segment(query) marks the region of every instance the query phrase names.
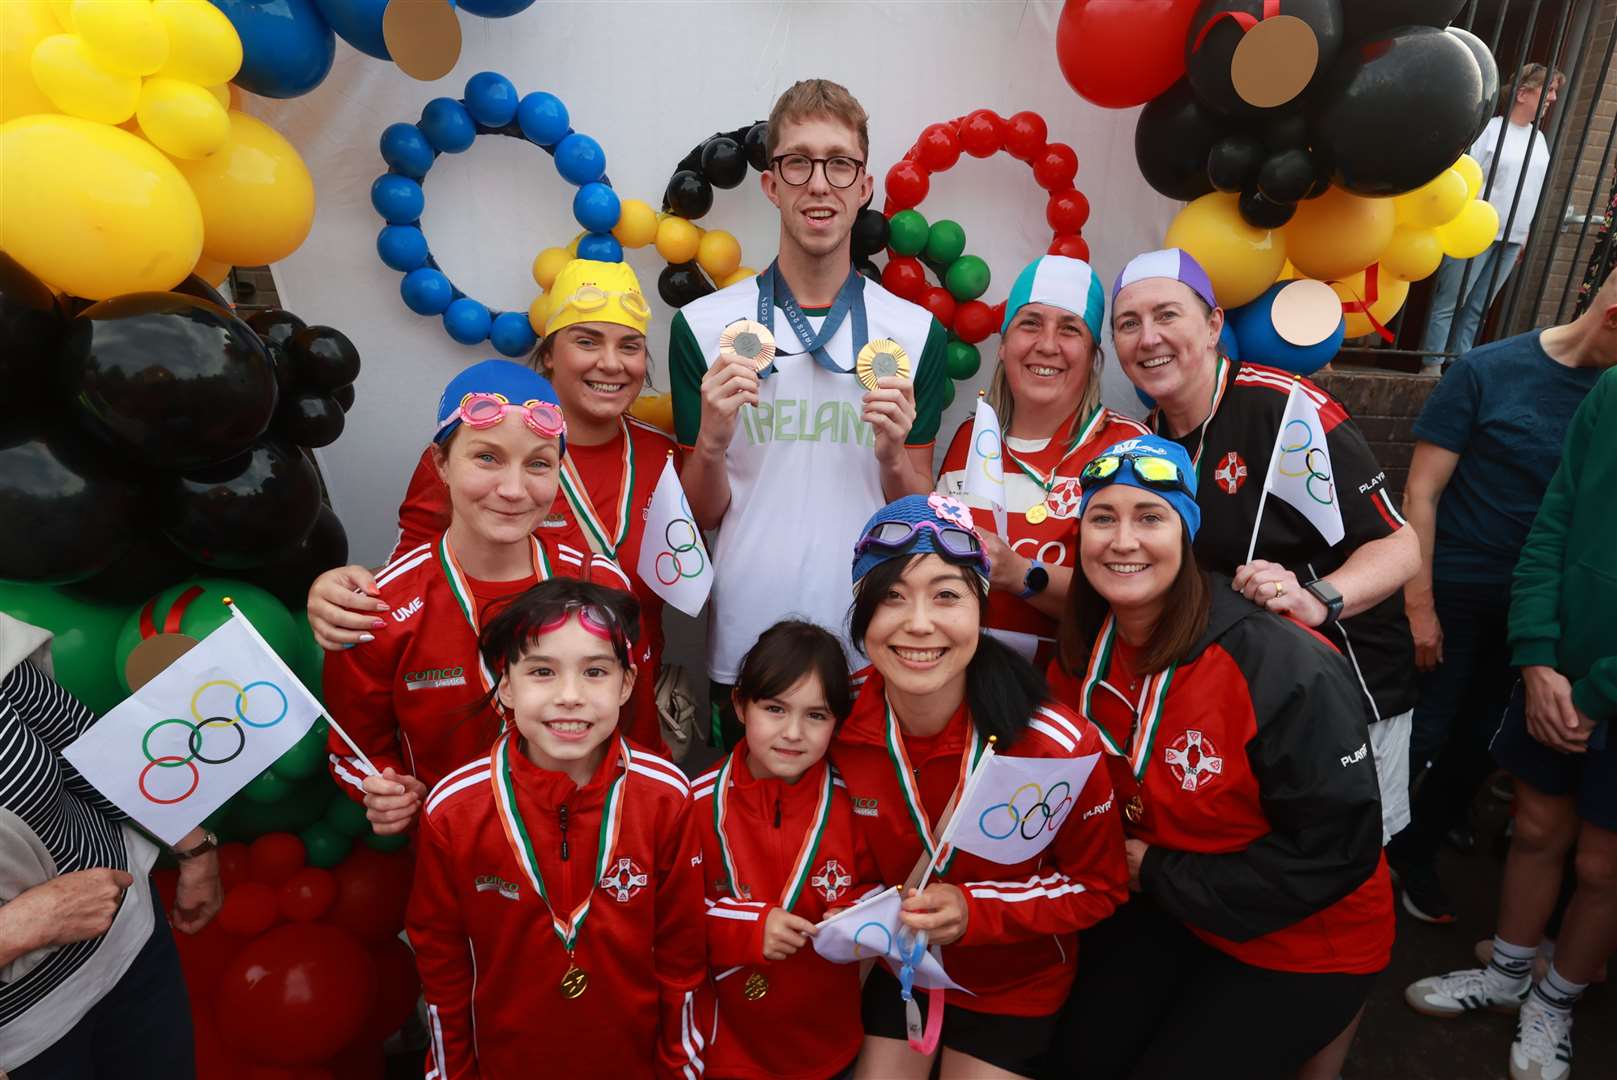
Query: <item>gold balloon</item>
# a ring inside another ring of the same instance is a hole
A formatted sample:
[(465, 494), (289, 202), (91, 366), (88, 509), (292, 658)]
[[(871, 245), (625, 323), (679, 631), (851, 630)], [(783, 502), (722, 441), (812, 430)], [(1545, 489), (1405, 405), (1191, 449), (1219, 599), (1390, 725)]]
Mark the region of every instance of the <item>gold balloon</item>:
[(83, 40), (77, 34), (56, 34), (42, 40), (34, 49), (30, 66), (35, 83), (59, 111), (81, 118), (112, 125), (121, 124), (133, 115), (139, 97), (140, 79), (136, 76), (117, 73), (102, 65)]
[(233, 25), (221, 10), (204, 0), (153, 0), (153, 11), (166, 30), (170, 47), (167, 61), (156, 74), (207, 86), (228, 83), (239, 71), (243, 58), (241, 41)]
[(1474, 200), (1466, 204), (1455, 219), (1433, 230), (1445, 254), (1457, 259), (1468, 259), (1482, 254), (1496, 238), (1500, 227), (1500, 220), (1496, 209), (1488, 201)]
[(1463, 154), (1453, 167), (1464, 179), (1467, 185), (1467, 199), (1476, 199), (1480, 193), (1485, 179), (1479, 163), (1468, 154)]
[(0, 11), (0, 122), (25, 115), (58, 111), (50, 99), (34, 82), (30, 61), (35, 47), (47, 37), (60, 33), (60, 27), (46, 0), (6, 0)]
[(679, 264), (689, 262), (697, 257), (702, 232), (688, 220), (674, 216), (667, 216), (662, 219), (658, 226), (655, 240), (657, 252), (670, 263)]
[(643, 394), (632, 403), (629, 409), (629, 414), (646, 423), (672, 434), (674, 429), (673, 416), (673, 400), (671, 395), (656, 393)]
[(99, 300), (134, 291), (166, 290), (183, 280), (197, 263), (202, 250), (203, 216), (191, 188), (169, 159), (142, 139), (118, 128), (70, 116), (46, 114), (17, 118), (0, 126), (0, 188), (5, 194), (5, 212), (0, 217), (0, 246), (40, 278), (72, 295)]
[[(1355, 338), (1376, 332), (1368, 315), (1373, 315), (1376, 321), (1384, 326), (1402, 307), (1408, 296), (1409, 282), (1384, 273), (1378, 273), (1375, 283), (1376, 299), (1368, 303), (1368, 313), (1361, 311), (1345, 311), (1346, 334), (1347, 338)], [(1341, 297), (1344, 305), (1354, 305), (1366, 301), (1368, 296), (1365, 270), (1330, 283), (1332, 289)]]
[(565, 248), (552, 247), (543, 250), (536, 256), (532, 269), (534, 280), (541, 290), (548, 291), (561, 270), (573, 257)]
[(227, 278), (232, 268), (230, 265), (209, 260), (204, 256), (198, 260), (197, 264), (192, 270), (192, 274), (198, 277), (217, 289)]
[(1300, 203), (1296, 213), (1284, 228), (1287, 255), (1298, 270), (1308, 277), (1326, 281), (1347, 276), (1374, 262), (1391, 239), (1396, 223), (1392, 199), (1359, 197), (1333, 185), (1323, 196)]
[(1466, 178), (1457, 170), (1451, 167), (1420, 188), (1394, 198), (1398, 222), (1420, 228), (1430, 228), (1449, 222), (1460, 213), (1468, 198)]
[(699, 266), (712, 280), (717, 281), (730, 275), (740, 266), (742, 254), (739, 243), (733, 235), (723, 230), (711, 230), (704, 233), (700, 239), (696, 258)]
[(1380, 255), (1379, 265), (1394, 277), (1409, 281), (1420, 280), (1432, 274), (1442, 262), (1443, 250), (1434, 230), (1401, 225), (1395, 231), (1392, 239)]
[(206, 226), (204, 251), (210, 259), (239, 266), (254, 266), (278, 261), (297, 249), (311, 229), (315, 210), (315, 193), (312, 178), (297, 151), (284, 137), (261, 121), (239, 111), (229, 111), (229, 136), (216, 152), (199, 160), (175, 162), (196, 195)]
[(73, 27), (105, 68), (125, 75), (144, 76), (157, 72), (168, 60), (170, 50), (168, 32), (149, 0), (75, 0), (72, 9)]
[(1220, 306), (1227, 309), (1242, 306), (1263, 293), (1276, 279), (1288, 257), (1288, 243), (1282, 231), (1257, 228), (1247, 223), (1238, 212), (1238, 195), (1212, 192), (1197, 199), (1180, 211), (1168, 228), (1164, 246), (1181, 248), (1190, 253), (1207, 272)]
[(612, 231), (613, 236), (626, 248), (637, 249), (655, 242), (659, 223), (655, 209), (649, 203), (636, 199), (627, 199), (622, 201), (619, 221)]
[(218, 150), (229, 136), (231, 127), (228, 113), (211, 91), (194, 83), (163, 77), (153, 77), (143, 81), (136, 114), (142, 134), (157, 147), (173, 157), (191, 160), (202, 158)]
[(725, 288), (751, 277), (755, 277), (759, 273), (756, 269), (745, 266), (740, 266), (730, 274), (721, 280), (716, 280), (715, 284), (720, 288)]

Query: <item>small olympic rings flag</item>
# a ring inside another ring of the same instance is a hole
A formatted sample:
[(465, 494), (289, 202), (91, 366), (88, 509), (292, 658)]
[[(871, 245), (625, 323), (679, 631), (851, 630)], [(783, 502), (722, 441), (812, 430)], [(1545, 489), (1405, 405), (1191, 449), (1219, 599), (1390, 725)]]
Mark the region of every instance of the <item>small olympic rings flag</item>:
[(175, 843), (295, 744), (324, 712), (319, 704), (233, 605), (231, 618), (108, 713), (69, 746), (64, 755), (86, 779), (143, 826), (167, 843)]
[(884, 959), (896, 974), (907, 963), (912, 968), (913, 985), (920, 988), (962, 989), (948, 975), (935, 955), (923, 949), (906, 955), (903, 949), (904, 939), (910, 938), (913, 945), (913, 935), (901, 932), (900, 908), (901, 898), (898, 888), (891, 887), (866, 898), (820, 923), (812, 942), (817, 953), (833, 963), (851, 963), (872, 959)]
[(702, 537), (680, 483), (670, 454), (648, 506), (645, 529), (637, 569), (641, 579), (668, 602), (692, 617), (699, 615), (711, 589), (713, 578), (711, 563)]
[(1034, 759), (987, 753), (976, 767), (943, 839), (957, 848), (1003, 864), (1014, 864), (1037, 856), (1060, 833), (1099, 758), (1098, 753), (1076, 758)]
[(965, 493), (998, 510), (1006, 509), (1003, 439), (1000, 421), (992, 407), (981, 396), (977, 403), (973, 429), (973, 436), (966, 468)]
[(1329, 544), (1335, 545), (1343, 539), (1345, 532), (1340, 502), (1336, 496), (1326, 427), (1319, 407), (1327, 400), (1317, 389), (1304, 386), (1300, 378), (1294, 378), (1289, 386), (1286, 406), (1280, 422), (1253, 525), (1246, 562), (1251, 562), (1256, 551), (1264, 507), (1271, 493), (1290, 505), (1305, 517)]

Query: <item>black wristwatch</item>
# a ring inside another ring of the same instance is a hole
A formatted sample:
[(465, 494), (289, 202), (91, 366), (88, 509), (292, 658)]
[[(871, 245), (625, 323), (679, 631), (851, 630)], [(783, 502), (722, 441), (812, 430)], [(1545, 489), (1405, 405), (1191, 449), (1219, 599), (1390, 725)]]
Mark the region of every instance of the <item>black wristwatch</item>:
[(1303, 586), (1327, 608), (1326, 616), (1321, 626), (1332, 624), (1340, 619), (1344, 603), (1342, 595), (1336, 587), (1324, 579), (1317, 579)]
[(1024, 577), (1022, 592), (1018, 594), (1018, 599), (1026, 601), (1044, 591), (1049, 583), (1049, 575), (1047, 569), (1035, 558), (1030, 561), (1029, 567)]

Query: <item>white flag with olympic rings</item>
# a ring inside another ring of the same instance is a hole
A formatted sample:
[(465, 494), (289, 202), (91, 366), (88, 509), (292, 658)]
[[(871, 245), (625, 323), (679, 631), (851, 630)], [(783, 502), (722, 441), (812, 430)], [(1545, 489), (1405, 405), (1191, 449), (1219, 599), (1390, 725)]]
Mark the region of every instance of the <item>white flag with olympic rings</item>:
[(1075, 806), (1099, 758), (1099, 753), (1077, 758), (1042, 759), (986, 754), (978, 765), (946, 831), (945, 841), (957, 848), (1001, 864), (1016, 864), (1035, 857), (1053, 841)]
[(901, 898), (897, 887), (890, 887), (830, 916), (819, 924), (813, 942), (816, 952), (833, 963), (850, 963), (873, 959), (884, 959), (895, 973), (908, 961), (914, 968), (914, 985), (921, 988), (963, 989), (949, 977), (938, 958), (927, 948), (914, 949), (915, 939), (903, 928), (899, 917)]
[(698, 616), (706, 602), (713, 583), (713, 570), (704, 542), (670, 456), (659, 479), (648, 507), (637, 570), (641, 580), (666, 601), (693, 618)]

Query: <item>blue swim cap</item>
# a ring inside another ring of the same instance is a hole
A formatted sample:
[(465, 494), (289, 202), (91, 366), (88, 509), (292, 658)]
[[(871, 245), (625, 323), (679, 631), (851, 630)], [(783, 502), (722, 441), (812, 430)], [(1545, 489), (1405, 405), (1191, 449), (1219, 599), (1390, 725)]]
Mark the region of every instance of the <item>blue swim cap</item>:
[[(1124, 457), (1116, 472), (1104, 480), (1082, 479), (1081, 518), (1095, 493), (1120, 484), (1149, 491), (1163, 498), (1181, 518), (1192, 541), (1199, 530), (1202, 515), (1195, 499), (1197, 476), (1188, 454), (1180, 444), (1156, 435), (1147, 434), (1120, 441), (1100, 453), (1095, 460), (1111, 456)], [(1160, 457), (1168, 460), (1177, 468), (1180, 479), (1189, 490), (1165, 489), (1145, 482), (1136, 473), (1130, 455)]]
[[(433, 441), (442, 446), (462, 423), (456, 413), (467, 394), (498, 394), (514, 405), (533, 401), (545, 402), (560, 408), (560, 403), (552, 384), (535, 370), (522, 364), (503, 359), (488, 359), (467, 367), (450, 381), (440, 398), (437, 411), (438, 428)], [(560, 438), (560, 451), (565, 452), (565, 435)]]

